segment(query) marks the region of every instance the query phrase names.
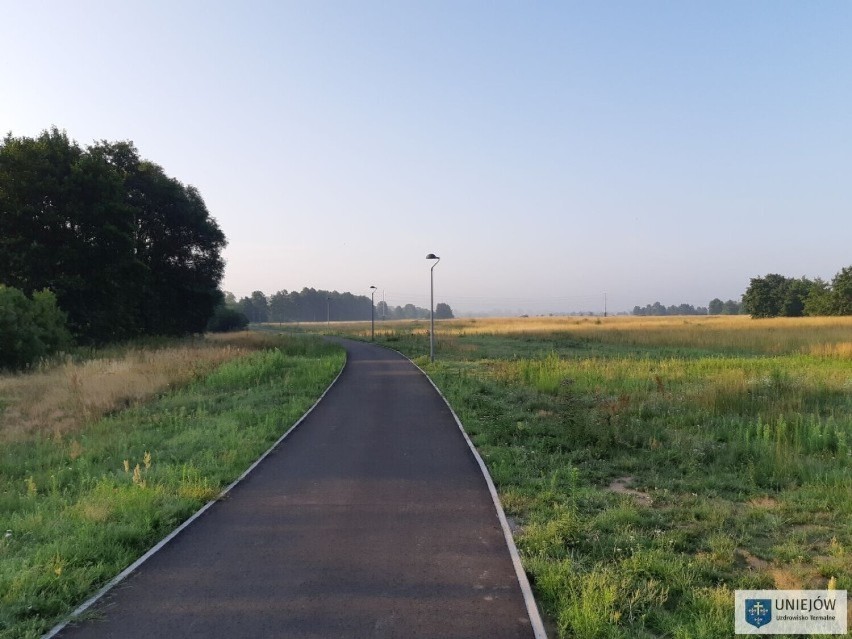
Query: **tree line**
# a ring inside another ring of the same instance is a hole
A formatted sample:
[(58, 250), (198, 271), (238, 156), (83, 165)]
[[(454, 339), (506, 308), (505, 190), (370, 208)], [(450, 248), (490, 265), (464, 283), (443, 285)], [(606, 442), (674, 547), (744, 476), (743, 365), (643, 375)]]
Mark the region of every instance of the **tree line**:
[[(41, 309), (48, 305), (45, 298), (35, 302), (39, 291), (50, 290), (57, 310), (67, 318), (67, 328), (77, 343), (98, 344), (145, 335), (178, 335), (203, 332), (222, 295), (218, 288), (225, 267), (221, 254), (227, 239), (209, 213), (199, 191), (167, 175), (160, 166), (141, 157), (131, 141), (101, 141), (83, 148), (55, 127), (34, 138), (6, 136), (0, 144), (0, 284), (17, 291)], [(3, 296), (5, 308), (22, 308), (20, 298), (6, 290)]]
[[(231, 293), (225, 293), (225, 303), (229, 308), (242, 314), (249, 321), (254, 323), (271, 322), (312, 322), (369, 320), (371, 316), (371, 297), (364, 295), (354, 295), (348, 292), (318, 290), (306, 287), (299, 291), (291, 291), (281, 290), (268, 297), (261, 291), (255, 291), (249, 296), (238, 299)], [(377, 320), (406, 319), (423, 319), (430, 317), (430, 310), (410, 305), (392, 307), (380, 300), (375, 307), (374, 316)], [(454, 316), (451, 307), (444, 303), (438, 303), (435, 309), (435, 318), (440, 319), (449, 319)]]
[(751, 278), (749, 286), (739, 302), (732, 300), (723, 301), (718, 298), (711, 300), (706, 308), (684, 304), (666, 307), (658, 302), (641, 307), (636, 305), (631, 313), (640, 316), (688, 315), (727, 315), (748, 314), (755, 318), (852, 315), (852, 265), (840, 270), (829, 283), (819, 278), (811, 279), (806, 277), (796, 278), (775, 274)]
[(645, 307), (635, 306), (633, 309), (632, 314), (636, 316), (655, 316), (678, 315), (707, 315), (709, 310), (705, 307), (695, 307), (689, 304), (673, 305), (666, 307), (658, 301)]
[(852, 265), (842, 269), (836, 274), (830, 283), (818, 278), (812, 280), (806, 277), (796, 278), (787, 277), (777, 274), (769, 274), (763, 277), (752, 278), (749, 286), (743, 297), (743, 306), (746, 312), (757, 318), (784, 317), (852, 315)]

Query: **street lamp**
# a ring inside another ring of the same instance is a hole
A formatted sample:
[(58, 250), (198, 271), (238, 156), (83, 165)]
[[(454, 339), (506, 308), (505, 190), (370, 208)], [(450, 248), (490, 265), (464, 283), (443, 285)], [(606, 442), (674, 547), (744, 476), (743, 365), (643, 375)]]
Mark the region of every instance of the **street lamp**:
[(327, 296), (327, 330), (330, 329), (330, 296)]
[(374, 341), (374, 298), (375, 292), (377, 287), (373, 286), (370, 286), (371, 292), (371, 341)]
[(436, 260), (430, 270), (430, 361), (434, 363), (434, 270), (441, 258), (430, 252), (426, 257), (427, 260)]

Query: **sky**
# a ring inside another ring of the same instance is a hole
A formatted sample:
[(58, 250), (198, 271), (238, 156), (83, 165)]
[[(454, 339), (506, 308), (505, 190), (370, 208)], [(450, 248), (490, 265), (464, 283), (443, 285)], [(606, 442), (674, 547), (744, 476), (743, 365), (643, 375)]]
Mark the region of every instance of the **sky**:
[(0, 133), (31, 137), (54, 125), (84, 146), (98, 140), (133, 140), (143, 157), (162, 166), (168, 175), (197, 187), (228, 240), (223, 288), (240, 296), (309, 287), (368, 295), (373, 284), (389, 305), (429, 305), (430, 252), (442, 257), (435, 274), (435, 297), (460, 313), (551, 313), (589, 311), (623, 311), (650, 303), (706, 305), (712, 298), (739, 299), (752, 278), (772, 273), (828, 279), (852, 261), (852, 7), (850, 1), (599, 1), (577, 2), (428, 1), (125, 2), (0, 0)]

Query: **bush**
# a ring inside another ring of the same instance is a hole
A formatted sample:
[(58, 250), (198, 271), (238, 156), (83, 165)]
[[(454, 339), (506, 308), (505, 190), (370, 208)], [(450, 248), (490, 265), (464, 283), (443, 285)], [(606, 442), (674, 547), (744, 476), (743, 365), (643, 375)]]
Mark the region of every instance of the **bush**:
[(213, 315), (208, 322), (207, 327), (207, 332), (225, 332), (241, 330), (246, 328), (249, 324), (249, 320), (243, 313), (225, 306), (218, 306), (215, 310)]
[(65, 313), (58, 308), (55, 295), (50, 291), (46, 290), (34, 293), (31, 300), (18, 289), (0, 285), (0, 368), (22, 369), (44, 357), (71, 346), (71, 337), (66, 325), (67, 319)]

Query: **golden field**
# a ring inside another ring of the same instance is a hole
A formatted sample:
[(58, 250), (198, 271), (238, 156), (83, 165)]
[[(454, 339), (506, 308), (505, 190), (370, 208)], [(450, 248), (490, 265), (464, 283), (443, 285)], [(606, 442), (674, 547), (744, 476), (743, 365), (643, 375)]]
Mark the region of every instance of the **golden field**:
[(172, 388), (184, 385), (210, 372), (223, 363), (269, 345), (272, 337), (261, 334), (245, 332), (232, 334), (213, 335), (206, 338), (178, 342), (158, 348), (126, 348), (109, 351), (109, 355), (83, 361), (66, 360), (48, 363), (31, 372), (1, 374), (0, 382), (0, 441), (16, 441), (35, 433), (59, 436), (77, 430), (85, 424), (110, 413), (140, 402)]
[[(768, 354), (805, 354), (852, 359), (852, 317), (820, 317), (753, 319), (748, 316), (675, 316), (653, 317), (623, 316), (606, 317), (570, 317), (493, 318), (468, 318), (436, 321), (436, 336), (456, 337), (478, 335), (510, 335), (525, 334), (537, 337), (555, 336), (568, 337), (613, 344), (629, 344), (639, 346), (663, 346), (697, 348), (718, 351), (744, 351)], [(376, 323), (376, 334), (380, 337), (405, 328), (424, 335), (429, 329), (429, 322), (421, 319)], [(330, 330), (369, 336), (370, 323), (333, 323)], [(302, 324), (303, 329), (323, 330), (326, 325)]]

